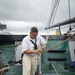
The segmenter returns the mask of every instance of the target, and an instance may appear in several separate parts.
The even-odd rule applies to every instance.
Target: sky
[[[7,29],[3,31],[11,32],[9,33],[16,34],[25,34],[30,32],[30,28],[33,26],[36,26],[38,28],[39,32],[39,33],[43,34],[47,33],[46,29],[45,31],[45,26],[46,26],[48,21],[50,17],[51,12],[52,0],[0,0],[0,23],[5,24],[7,25]],[[60,2],[55,18],[53,24],[57,24],[58,23],[66,20],[69,19],[68,0],[60,0]],[[71,18],[75,17],[75,0],[70,0],[71,16]],[[50,34],[55,34],[55,29],[50,29],[48,32]],[[69,28],[65,29],[64,28],[60,31],[62,32],[66,32],[68,29]]]

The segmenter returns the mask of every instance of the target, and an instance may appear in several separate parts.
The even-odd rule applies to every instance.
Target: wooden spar
[[[50,27],[53,28],[66,25],[68,24],[75,23],[75,17],[70,19],[69,19],[60,23],[56,24]]]

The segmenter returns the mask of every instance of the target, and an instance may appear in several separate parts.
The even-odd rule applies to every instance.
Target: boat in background
[[[73,38],[61,44],[54,48],[49,51],[46,51],[46,52],[42,54],[42,69],[41,67],[42,73],[44,75],[75,75],[75,66],[71,66],[71,64],[74,60],[75,61],[75,38]],[[27,35],[13,35],[9,33],[10,34],[6,33],[7,34],[3,33],[3,35],[1,32],[0,37],[0,69],[1,73],[0,75],[22,75],[22,67],[21,54],[22,50],[21,49],[21,43],[22,39]],[[49,35],[48,42],[45,50],[46,50],[59,43],[64,41],[65,40],[70,36],[66,35],[57,35],[59,36],[53,35]],[[46,38],[46,35],[41,35],[45,38]],[[39,67],[37,64],[38,68],[38,72],[39,71]]]

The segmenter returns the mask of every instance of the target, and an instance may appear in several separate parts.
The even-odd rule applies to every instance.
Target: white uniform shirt
[[[29,40],[32,40],[35,44],[35,39],[31,39],[30,36],[31,35],[26,36],[22,41],[22,54],[25,50],[29,49],[30,50],[34,50],[34,44]],[[42,44],[45,44],[45,39],[41,36],[39,35],[35,38],[37,38],[36,45],[37,43],[37,48],[40,49]],[[34,54],[28,54],[31,55],[36,55]]]

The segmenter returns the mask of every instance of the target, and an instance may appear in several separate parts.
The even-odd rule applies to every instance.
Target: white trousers
[[[26,54],[24,54],[23,57],[23,75],[35,75],[35,74],[37,67],[37,55],[33,56],[30,56]]]

